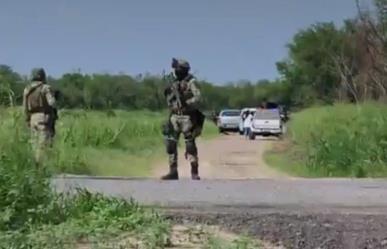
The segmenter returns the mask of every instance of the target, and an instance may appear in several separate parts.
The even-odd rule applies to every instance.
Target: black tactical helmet
[[[33,81],[45,81],[46,79],[46,74],[44,69],[42,68],[36,68],[32,70],[31,77]]]
[[[177,69],[177,68],[181,68],[186,70],[190,70],[190,65],[188,61],[181,59],[172,58],[172,68]]]

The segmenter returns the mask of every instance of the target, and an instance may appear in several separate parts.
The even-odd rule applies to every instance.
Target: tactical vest
[[[32,86],[27,93],[27,99],[26,97],[27,105],[27,109],[29,113],[48,113],[49,111],[49,106],[47,102],[46,98],[43,92],[43,90],[44,84],[40,83],[35,86]]]
[[[192,131],[192,136],[195,138],[201,135],[202,131],[204,125],[205,117],[202,112],[195,108],[190,108],[192,109],[187,109],[188,112],[190,117],[193,124]],[[189,82],[194,78],[192,75],[188,75],[184,80],[180,82],[180,92],[184,99],[188,99],[194,96],[193,95],[193,94],[188,86]]]
[[[193,78],[193,76],[191,75],[189,75],[181,81],[177,82],[178,90],[181,97],[182,101],[184,101],[192,97],[193,97],[193,93],[192,93],[190,88],[189,87],[189,83]],[[189,107],[186,111],[190,112],[194,110],[195,109],[190,109]]]
[[[179,90],[181,94],[185,97],[189,96],[187,95],[192,95],[192,93],[188,87],[189,81],[190,81],[194,78],[193,77],[192,75],[189,75],[181,81],[179,83],[179,85],[178,83],[180,89]]]

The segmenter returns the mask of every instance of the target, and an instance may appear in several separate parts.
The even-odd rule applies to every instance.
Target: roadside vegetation
[[[93,194],[81,189],[71,194],[61,194],[54,192],[50,185],[50,179],[57,170],[50,160],[43,165],[35,165],[32,152],[28,142],[29,136],[22,116],[19,111],[7,109],[0,111],[0,198],[0,248],[13,249],[89,248],[141,248],[145,249],[164,248],[176,242],[172,238],[172,225],[162,216],[151,209],[142,207],[133,200],[127,200],[105,197],[99,194]],[[107,144],[100,144],[95,140],[86,138],[80,139],[69,143],[76,150],[76,146],[97,145],[102,147],[117,145],[121,140]],[[95,131],[105,138],[116,137],[108,132]],[[143,153],[139,143],[139,148],[132,148],[131,153]],[[209,238],[211,232],[201,231],[203,238]],[[79,129],[87,127],[86,122],[83,126],[76,123],[73,125]],[[151,120],[156,117],[149,113],[143,115]],[[110,123],[105,120],[101,125],[107,129]],[[94,113],[96,119],[102,119],[102,114]],[[91,132],[97,128],[91,125],[87,131]],[[204,248],[207,240],[203,240],[200,245]],[[125,148],[130,149],[130,144],[125,143]],[[229,247],[234,248],[250,248],[248,247]],[[231,246],[235,242],[229,242]],[[67,122],[75,121],[71,119]],[[142,130],[137,130],[139,134]]]
[[[356,105],[341,104],[325,107],[317,107],[308,109],[294,114],[289,125],[288,133],[288,142],[273,148],[274,151],[270,152],[266,157],[270,164],[277,166],[291,174],[296,175],[310,177],[383,177],[387,176],[387,108],[384,104],[371,103],[354,106]]]
[[[121,111],[107,111],[103,112],[91,111],[71,110],[61,112],[57,128],[58,134],[55,144],[56,155],[52,157],[52,165],[60,172],[64,173],[117,176],[144,176],[149,175],[153,163],[163,151],[163,139],[161,133],[161,125],[165,117],[162,113],[155,113],[143,111],[135,111],[131,112]]]
[[[57,136],[55,140],[54,147],[49,153],[50,167],[57,173],[98,175],[103,176],[136,176],[140,177],[149,176],[155,162],[165,158],[164,140],[161,131],[161,125],[166,119],[168,113],[145,111],[97,111],[65,110],[60,112],[60,119],[57,125]],[[24,117],[19,109],[3,109],[0,113],[0,128],[3,135],[11,134],[15,128],[14,119],[21,125],[20,132],[27,133]],[[203,139],[217,135],[216,126],[208,119],[202,134]],[[0,146],[6,146],[5,140],[1,140]]]
[[[94,243],[107,241],[111,238],[127,233],[143,243],[147,243],[148,248],[155,248],[159,245],[163,245],[165,238],[168,234],[168,223],[155,213],[139,206],[134,202],[107,198],[81,190],[75,195],[68,196],[64,194],[58,194],[53,192],[50,186],[50,177],[53,173],[52,168],[48,165],[37,167],[32,160],[33,156],[28,143],[28,134],[24,126],[24,120],[15,112],[11,112],[9,117],[5,120],[2,112],[0,135],[0,196],[0,248],[75,248],[83,243]]]
[[[253,241],[247,238],[240,238],[230,241],[223,238],[215,237],[209,237],[203,249],[256,249],[263,248],[261,244]]]

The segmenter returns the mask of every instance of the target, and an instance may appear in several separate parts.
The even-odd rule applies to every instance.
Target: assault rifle
[[[176,82],[174,77],[172,73],[171,73],[167,75],[164,75],[163,79],[164,78],[168,83],[168,85],[164,92],[164,94],[167,99],[168,104],[174,102],[176,103],[176,106],[173,107],[179,112],[182,112],[184,107],[185,107],[185,103],[182,99],[181,95],[179,91],[179,87],[177,82]]]

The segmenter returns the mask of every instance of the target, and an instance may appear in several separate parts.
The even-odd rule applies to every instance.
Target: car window
[[[240,111],[226,111],[222,112],[221,116],[226,117],[231,117],[238,116],[240,115]]]
[[[248,110],[241,112],[241,114],[242,116],[247,114],[248,113],[252,113],[254,116],[255,112],[255,108],[254,110]]]

